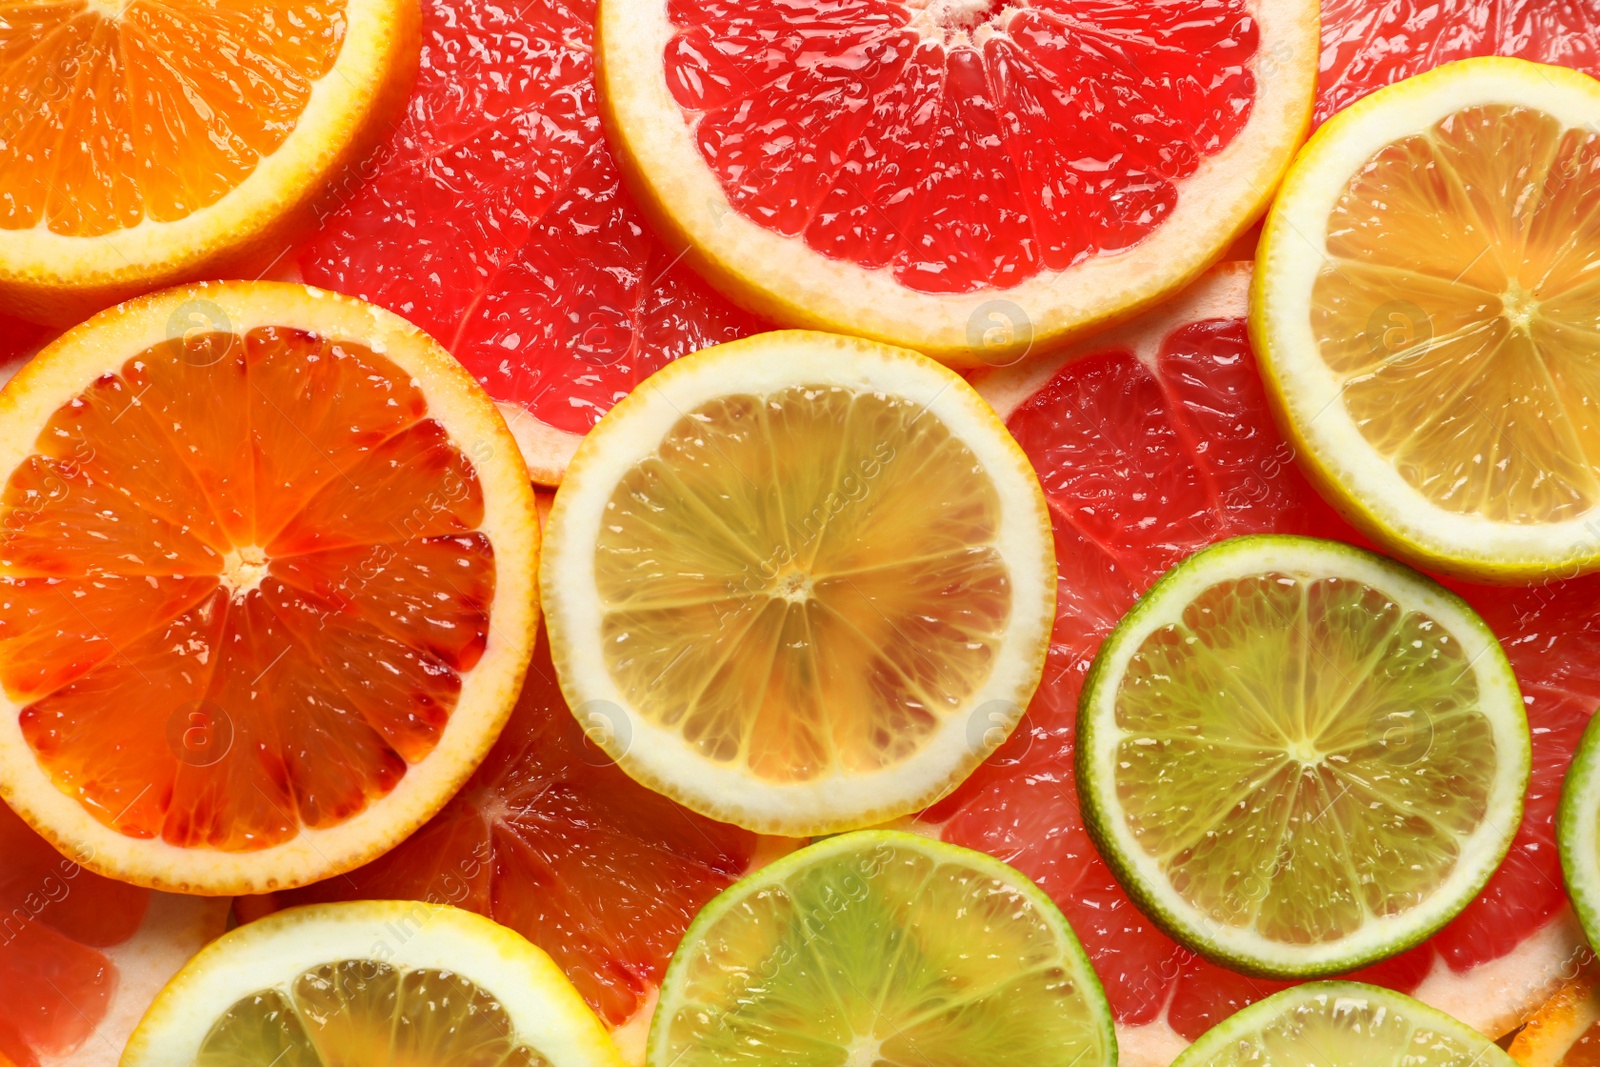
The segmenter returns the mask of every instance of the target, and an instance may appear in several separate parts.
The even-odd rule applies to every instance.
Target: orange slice
[[[406,95],[417,63],[420,18],[415,0],[9,0],[0,9],[0,309],[65,326],[120,299],[186,279],[224,274],[282,245],[287,232],[344,164],[359,158]]]
[[[1508,1051],[1514,1060],[1523,1067],[1593,1067],[1600,1064],[1600,990],[1597,985],[1600,975],[1591,960],[1528,1019],[1509,1046]]]
[[[302,884],[368,861],[433,816],[482,758],[509,714],[530,654],[537,612],[534,583],[539,541],[532,493],[515,443],[488,397],[435,342],[396,316],[356,300],[282,283],[219,283],[177,289],[119,306],[70,331],[33,360],[0,395],[0,795],[59,849],[96,871],[152,887],[219,895]]]

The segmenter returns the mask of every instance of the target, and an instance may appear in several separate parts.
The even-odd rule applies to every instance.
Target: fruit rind
[[[1231,539],[1206,548],[1171,569],[1145,593],[1104,642],[1085,679],[1078,718],[1077,777],[1087,830],[1121,884],[1145,914],[1171,937],[1214,962],[1241,972],[1281,979],[1317,978],[1347,972],[1395,955],[1433,935],[1477,896],[1499,865],[1520,826],[1524,796],[1531,773],[1531,740],[1520,693],[1511,665],[1493,632],[1459,596],[1399,563],[1344,543],[1286,535],[1251,535]],[[1274,571],[1354,579],[1380,589],[1407,610],[1421,610],[1446,627],[1473,667],[1482,706],[1493,725],[1498,764],[1485,819],[1459,849],[1463,860],[1426,903],[1397,918],[1370,918],[1357,935],[1300,952],[1239,930],[1218,937],[1218,925],[1167,890],[1165,876],[1126,831],[1113,779],[1116,738],[1114,699],[1129,658],[1153,630],[1176,619],[1195,594],[1217,581]]]
[[[551,511],[539,577],[555,666],[569,707],[578,709],[593,701],[606,701],[627,716],[633,733],[626,743],[615,734],[601,744],[630,777],[704,815],[766,834],[808,837],[882,823],[925,807],[952,789],[1000,743],[1020,719],[1042,675],[1055,608],[1055,564],[1048,509],[1030,462],[988,405],[958,374],[917,353],[851,337],[802,331],[777,331],[705,349],[668,364],[617,404],[585,439],[568,468]],[[1011,614],[988,680],[969,697],[965,712],[952,713],[927,746],[894,766],[870,775],[836,775],[796,785],[773,785],[732,766],[718,766],[696,753],[681,735],[633,714],[603,659],[600,640],[602,605],[593,586],[597,535],[612,491],[623,474],[651,453],[685,413],[730,392],[762,394],[795,385],[821,383],[906,397],[946,423],[1002,489],[1001,529],[995,540],[1010,568]],[[972,710],[1002,700],[1013,712],[974,743],[961,722]]]
[[[1446,1034],[1475,1050],[1473,1067],[1514,1067],[1512,1060],[1490,1040],[1449,1015],[1393,990],[1358,982],[1317,982],[1292,987],[1243,1009],[1209,1030],[1173,1061],[1172,1067],[1206,1067],[1220,1054],[1233,1050],[1296,1005],[1323,999],[1335,1002],[1340,1000],[1375,1001],[1402,1018]],[[1333,1062],[1341,1062],[1335,1053]]]
[[[516,1025],[517,1035],[544,1055],[554,1067],[622,1067],[623,1063],[602,1025],[548,955],[513,931],[479,915],[449,906],[415,901],[363,901],[292,908],[234,929],[199,952],[162,991],[136,1029],[121,1059],[122,1067],[162,1067],[177,1063],[194,1063],[213,1022],[233,1005],[256,991],[285,985],[298,975],[334,961],[369,960],[414,969],[432,969],[458,974],[501,1002]]]
[[[1565,884],[1575,912],[1591,945],[1600,943],[1600,852],[1597,848],[1600,832],[1600,715],[1595,715],[1587,724],[1563,784],[1557,819],[1557,839]]]
[[[192,279],[261,272],[263,260],[279,253],[308,225],[330,191],[329,182],[373,148],[384,127],[403,107],[418,68],[422,16],[418,0],[348,0],[344,41],[335,67],[317,83],[290,135],[245,180],[214,203],[174,222],[154,224],[149,221],[96,238],[57,234],[42,226],[25,230],[0,230],[0,309],[28,320],[65,327],[117,302]]]
[[[1291,165],[1262,232],[1252,293],[1251,335],[1275,418],[1314,485],[1349,521],[1389,551],[1429,570],[1483,581],[1508,583],[1540,578],[1570,578],[1600,566],[1600,544],[1594,511],[1562,523],[1520,527],[1444,511],[1418,492],[1373,451],[1340,401],[1341,387],[1321,359],[1310,315],[1312,288],[1327,240],[1329,216],[1355,170],[1387,144],[1426,130],[1450,114],[1482,104],[1521,105],[1546,112],[1569,128],[1588,128],[1600,112],[1600,81],[1574,70],[1512,58],[1486,57],[1456,61],[1379,90],[1334,116],[1314,134]]]
[[[1058,937],[1064,965],[1085,993],[1085,999],[1096,1011],[1094,1022],[1111,1063],[1115,1063],[1117,1048],[1114,1021],[1100,981],[1074,931],[1055,903],[1025,874],[986,854],[920,835],[893,830],[862,830],[828,837],[779,858],[730,886],[704,907],[689,926],[664,975],[646,1049],[646,1067],[670,1067],[671,1059],[666,1046],[670,1021],[680,1003],[692,952],[701,935],[748,895],[764,886],[780,884],[792,873],[833,858],[872,851],[883,846],[921,853],[938,863],[952,864],[983,872],[1026,896]]]
[[[532,652],[539,611],[536,581],[540,544],[534,497],[516,443],[490,400],[461,366],[427,335],[397,315],[356,299],[297,284],[270,282],[216,282],[182,286],[133,300],[101,313],[50,344],[0,390],[0,480],[10,477],[54,412],[103,374],[118,372],[133,355],[170,340],[174,313],[197,302],[221,314],[236,334],[267,325],[292,326],[370,346],[409,374],[458,449],[472,461],[483,491],[482,530],[497,550],[493,619],[483,656],[464,679],[454,714],[429,757],[411,768],[390,793],[346,821],[255,852],[222,852],[130,838],[103,824],[49,780],[22,734],[16,702],[0,691],[0,796],[57,849],[93,871],[150,888],[203,895],[234,895],[290,888],[349,870],[388,850],[437,812],[484,757],[511,712]]]
[[[1257,3],[1253,14],[1262,27],[1256,65],[1258,92],[1250,119],[1231,144],[1205,161],[1183,187],[1178,206],[1159,229],[1124,254],[1095,257],[1060,272],[1046,271],[1011,289],[987,288],[959,296],[923,294],[899,285],[889,273],[825,256],[748,220],[733,206],[695,147],[690,129],[668,88],[663,56],[672,31],[665,0],[601,0],[597,25],[597,78],[603,115],[630,191],[670,248],[683,249],[687,260],[729,298],[764,317],[794,327],[853,334],[914,349],[954,366],[967,367],[1006,362],[1129,318],[1186,285],[1219,260],[1265,208],[1309,125],[1314,102],[1319,48],[1319,12],[1315,3]],[[974,350],[968,328],[996,298],[1016,304],[1029,322],[1028,336]],[[630,56],[640,68],[610,60]],[[1229,172],[1251,176],[1229,183]],[[1270,60],[1274,75],[1259,76]]]

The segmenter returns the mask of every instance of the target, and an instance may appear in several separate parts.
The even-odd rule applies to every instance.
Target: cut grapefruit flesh
[[[52,843],[92,869],[144,885],[218,894],[298,884],[363,863],[434,814],[477,763],[510,712],[534,635],[538,535],[531,491],[516,447],[488,399],[434,342],[395,316],[353,299],[282,283],[216,283],[176,289],[116,307],[65,335],[27,365],[0,395],[0,471],[5,479],[0,538],[0,793]]]
[[[1183,2],[1154,5],[1120,0],[895,0],[711,2],[615,0],[601,6],[603,102],[621,161],[646,210],[708,277],[744,303],[785,324],[857,334],[916,349],[961,366],[1006,359],[1126,315],[1169,294],[1217,260],[1263,207],[1306,126],[1315,80],[1317,13],[1315,3]]]
[[[360,156],[405,92],[415,68],[418,43],[416,0],[275,0],[259,4],[17,0],[0,20],[0,113],[7,117],[0,145],[0,307],[65,326],[119,299],[179,281],[237,269],[251,256],[288,239],[331,178]]]
[[[1547,0],[1443,0],[1322,0],[1322,54],[1314,120],[1317,124],[1377,89],[1451,61],[1482,56],[1506,56],[1569,67],[1600,77],[1600,14],[1587,2],[1552,3]]]
[[[761,324],[717,295],[645,228],[601,135],[592,73],[593,0],[503,6],[476,0],[423,0],[423,66],[405,116],[385,145],[358,169],[338,204],[298,257],[306,281],[368,299],[408,317],[441,341],[499,401],[537,482],[555,486],[583,434],[641,379],[679,355],[761,330]]]
[[[546,641],[541,640],[511,719],[479,769],[435,818],[382,858],[339,877],[263,898],[240,898],[236,904],[243,919],[283,906],[360,899],[414,899],[450,904],[483,914],[517,931],[551,955],[603,1021],[619,1033],[625,1051],[640,1052],[658,984],[685,928],[704,904],[763,861],[788,851],[793,844],[706,819],[635,783],[586,735],[561,695]]]
[[[115,1059],[132,1028],[158,990],[187,957],[224,929],[228,902],[156,893],[97,875],[61,855],[6,806],[0,804],[0,852],[5,858],[0,874],[0,1060],[21,1067],[67,1067],[74,1064],[104,1064]]]
[[[1044,680],[1021,726],[963,786],[914,822],[925,832],[1002,857],[1033,878],[1062,908],[1091,956],[1117,1016],[1124,1065],[1158,1067],[1217,1022],[1284,985],[1234,973],[1192,955],[1159,932],[1133,905],[1095,851],[1082,824],[1073,773],[1074,733],[1080,685],[1100,642],[1144,590],[1172,564],[1209,543],[1242,533],[1297,533],[1363,543],[1310,488],[1273,425],[1245,329],[1249,265],[1220,266],[1180,298],[1125,326],[1046,359],[975,376],[975,385],[996,406],[1038,470],[1053,517],[1058,570],[1058,611]],[[1477,900],[1429,942],[1358,974],[1360,979],[1413,994],[1495,1037],[1511,1029],[1560,982],[1563,969],[1584,944],[1565,901],[1555,847],[1554,820],[1561,779],[1587,719],[1600,700],[1600,582],[1581,578],[1512,592],[1455,585],[1500,637],[1519,679],[1533,736],[1533,770],[1521,828],[1503,865]]]

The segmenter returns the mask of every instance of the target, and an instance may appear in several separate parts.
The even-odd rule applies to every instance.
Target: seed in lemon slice
[[[359,158],[404,100],[417,66],[420,18],[416,0],[223,0],[213,3],[111,0],[63,3],[19,0],[0,18],[0,309],[65,326],[119,300],[180,281],[262,269],[256,259],[274,254],[341,168]]]
[[[1244,1067],[1248,1065],[1315,1065],[1319,1067],[1515,1067],[1510,1057],[1489,1039],[1446,1014],[1405,995],[1376,986],[1353,982],[1320,982],[1292,987],[1242,1010],[1206,1033],[1173,1061],[1173,1067]]]
[[[761,832],[797,837],[870,825],[917,810],[950,790],[1009,734],[1040,679],[1054,605],[1051,532],[1042,492],[1027,460],[990,407],[959,376],[919,354],[848,337],[778,331],[685,356],[644,381],[591,431],[569,467],[551,512],[541,578],[554,661],[569,706],[629,775],[704,815]]]
[[[550,958],[519,935],[481,916],[448,906],[411,901],[364,901],[293,908],[231,931],[199,953],[162,991],[135,1031],[122,1058],[123,1067],[165,1067],[178,1063],[207,1067],[313,1067],[325,1064],[469,1064],[487,1067],[623,1067],[609,1036]]]
[[[1518,828],[1530,769],[1530,737],[1516,680],[1496,637],[1465,602],[1423,576],[1385,558],[1338,542],[1270,535],[1235,538],[1198,552],[1163,576],[1108,636],[1086,679],[1078,721],[1078,780],[1088,829],[1130,896],[1171,936],[1215,962],[1246,972],[1281,978],[1317,977],[1352,970],[1396,954],[1433,934],[1471,902],[1501,862]]]
[[[1110,1067],[1117,1062],[1114,1028],[1103,990],[1070,926],[1050,899],[1018,871],[986,855],[916,835],[889,831],[859,831],[830,838],[782,858],[726,890],[707,905],[683,937],[664,980],[647,1050],[648,1067],[713,1067],[724,1064],[982,1064],[997,1067]]]
[[[1600,131],[1600,82],[1575,71],[1513,59],[1483,58],[1453,63],[1376,92],[1325,124],[1292,166],[1264,231],[1255,282],[1252,331],[1270,393],[1310,475],[1353,522],[1393,552],[1434,569],[1493,581],[1571,575],[1600,565],[1600,313]]]
[[[56,847],[98,872],[155,888],[222,895],[290,887],[354,867],[392,846],[435,813],[481,760],[510,712],[529,658],[536,620],[537,516],[519,451],[489,398],[435,342],[396,316],[354,299],[286,283],[214,283],[175,289],[115,307],[67,333],[30,362],[0,394],[0,795]],[[209,329],[186,328],[192,314],[207,318]]]

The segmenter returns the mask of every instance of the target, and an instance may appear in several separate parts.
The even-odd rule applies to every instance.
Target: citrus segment
[[[9,309],[65,323],[123,296],[230,265],[286,236],[285,227],[321,193],[326,182],[369,143],[371,127],[392,109],[416,65],[416,8],[402,0],[280,0],[264,7],[235,3],[170,5],[136,0],[127,4],[25,2],[11,6],[0,36],[0,112],[9,117],[0,153],[0,295]]]
[[[6,859],[0,874],[0,1061],[20,1067],[48,1067],[105,1062],[107,1050],[118,1050],[157,990],[188,955],[224,928],[226,901],[171,897],[94,875],[53,849],[8,808],[0,804],[0,852]]]
[[[668,972],[650,1037],[647,1064],[794,1063],[950,1063],[1108,1065],[1116,1063],[1116,1045],[1103,994],[1076,939],[1056,907],[1025,877],[989,857],[908,834],[868,831],[837,836],[779,860],[715,898],[691,927]]]
[[[1590,409],[1597,296],[1587,279],[1594,266],[1593,209],[1600,200],[1600,140],[1588,126],[1600,99],[1600,84],[1583,75],[1515,60],[1482,59],[1451,65],[1375,94],[1321,129],[1290,173],[1264,234],[1253,326],[1276,402],[1311,471],[1357,524],[1394,551],[1442,570],[1485,578],[1559,575],[1600,561],[1592,526],[1600,503],[1600,437]]]
[[[1592,961],[1528,1019],[1507,1048],[1508,1053],[1520,1067],[1593,1067],[1600,1062],[1600,997],[1597,993]]]
[[[1323,47],[1315,119],[1319,123],[1376,89],[1455,60],[1483,56],[1516,57],[1600,75],[1600,26],[1583,4],[1553,4],[1535,0],[1393,0],[1379,5],[1366,0],[1324,0],[1321,6]]]
[[[1087,678],[1079,718],[1078,775],[1088,828],[1122,882],[1147,913],[1190,948],[1240,969],[1286,978],[1327,975],[1386,958],[1425,939],[1466,906],[1497,868],[1518,826],[1530,763],[1527,725],[1513,673],[1492,633],[1466,604],[1415,572],[1344,544],[1307,538],[1258,536],[1233,539],[1200,552],[1164,575],[1106,639]]]
[[[1164,1067],[1189,1042],[1235,1011],[1282,988],[1282,984],[1229,971],[1174,944],[1134,906],[1098,855],[1083,826],[1074,772],[1075,722],[1081,680],[1102,639],[1163,570],[1215,540],[1246,533],[1298,533],[1360,542],[1307,485],[1272,421],[1245,327],[1250,268],[1242,263],[1219,268],[1177,300],[1094,339],[1008,369],[978,374],[974,383],[1004,417],[1039,473],[1050,505],[1057,557],[1058,608],[1043,682],[1017,730],[959,789],[916,819],[925,832],[1002,857],[1032,877],[1060,906],[1086,946],[1117,1016],[1122,1062],[1129,1067]],[[1533,735],[1534,764],[1521,827],[1499,872],[1457,919],[1423,945],[1361,972],[1361,980],[1411,992],[1488,1033],[1505,1034],[1556,988],[1584,941],[1566,906],[1555,850],[1554,804],[1577,737],[1600,698],[1599,595],[1594,577],[1517,590],[1462,588],[1462,592],[1499,636],[1519,678]]]
[[[1037,682],[1053,589],[1047,584],[1048,536],[1037,482],[990,409],[954,374],[914,353],[831,335],[789,331],[719,346],[662,369],[612,412],[585,441],[555,500],[543,574],[554,660],[569,702],[581,715],[596,708],[629,724],[604,745],[632,776],[702,813],[757,830],[798,835],[847,828],[904,814],[948,791],[1009,730]]]
[[[1263,1062],[1316,1063],[1334,1067],[1508,1067],[1514,1062],[1490,1040],[1453,1018],[1404,995],[1370,985],[1350,982],[1332,982],[1301,985],[1244,1010],[1209,1032],[1175,1061],[1173,1067],[1225,1067]]]
[[[751,868],[763,843],[753,833],[697,816],[630,780],[584,732],[609,725],[601,720],[581,725],[562,699],[546,642],[540,642],[511,719],[481,766],[435,818],[383,857],[341,876],[243,905],[246,916],[272,907],[360,899],[412,899],[451,904],[485,915],[514,930],[549,953],[608,1027],[618,1027],[634,1019],[650,1004],[673,949],[699,908]]]
[[[648,231],[625,190],[599,127],[592,62],[593,0],[514,7],[469,0],[423,0],[422,69],[402,120],[382,148],[359,169],[298,257],[306,281],[363,297],[404,315],[439,339],[478,379],[503,410],[537,482],[555,486],[583,434],[619,399],[661,365],[689,351],[756,332],[761,324],[721,299]]]
[[[9,709],[0,737],[7,764],[0,786],[25,817],[91,867],[137,882],[213,892],[298,883],[359,862],[404,836],[443,802],[487,747],[509,710],[532,637],[532,572],[538,547],[531,497],[515,447],[488,401],[423,334],[370,306],[298,285],[228,283],[173,291],[113,310],[63,337],[11,382],[3,396],[4,535],[0,537],[0,679]],[[224,327],[168,338],[170,317],[202,304]]]
[[[1217,258],[1261,210],[1304,129],[1314,88],[1317,20],[1315,5],[936,2],[693,4],[667,0],[630,0],[602,5],[600,39],[605,105],[624,166],[646,208],[719,287],[783,323],[862,334],[964,364],[1019,358],[1028,348],[1128,314],[1184,283]],[[986,329],[995,318],[1009,321],[1007,337]]]
[[[368,902],[295,909],[231,931],[197,955],[158,997],[132,1037],[121,1061],[130,1066],[182,1062],[217,1067],[287,1063],[308,1066],[371,1062],[513,1064],[522,1067],[620,1067],[621,1061],[605,1032],[549,958],[515,934],[471,913],[421,902]]]

